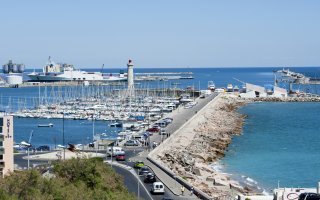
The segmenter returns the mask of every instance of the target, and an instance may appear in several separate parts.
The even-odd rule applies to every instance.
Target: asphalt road
[[[138,198],[138,189],[139,189],[139,193],[140,199],[148,200],[152,200],[153,199],[149,193],[148,189],[141,185],[141,182],[138,183],[138,179],[130,172],[127,170],[117,166],[112,166],[117,173],[123,177],[124,183],[127,188],[129,192],[134,193]],[[139,183],[139,187],[138,186]]]
[[[172,113],[168,115],[168,116],[173,118],[173,122],[171,123],[166,127],[163,129],[168,133],[173,133],[177,130],[185,123],[195,114],[211,101],[213,99],[219,94],[215,93],[214,93],[209,96],[203,99],[199,99],[197,100],[198,104],[192,107],[193,108],[185,109],[183,106],[174,111],[176,113]],[[151,143],[154,141],[158,143],[165,139],[166,139],[166,135],[161,135],[157,133],[154,133],[151,137],[150,139]]]

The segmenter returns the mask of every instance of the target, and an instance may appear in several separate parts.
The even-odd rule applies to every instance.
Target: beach
[[[155,159],[162,164],[187,181],[195,187],[213,197],[232,195],[234,192],[239,193],[248,193],[250,189],[242,186],[237,182],[233,180],[226,174],[214,169],[210,165],[216,162],[224,156],[226,149],[231,142],[232,136],[241,134],[242,126],[245,116],[237,112],[238,107],[245,105],[247,101],[238,99],[236,96],[229,94],[220,94],[196,114],[170,137],[151,153],[151,157]]]

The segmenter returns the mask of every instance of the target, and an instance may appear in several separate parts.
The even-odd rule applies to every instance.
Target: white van
[[[151,193],[156,194],[164,194],[165,192],[164,186],[162,182],[155,182],[152,184]]]
[[[116,156],[120,154],[123,155],[121,154],[125,154],[124,150],[120,147],[108,147],[108,148],[107,152],[110,157],[112,153],[112,156]],[[113,152],[112,150],[113,148]]]

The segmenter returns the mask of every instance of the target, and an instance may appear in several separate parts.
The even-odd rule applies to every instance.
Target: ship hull
[[[127,81],[127,78],[125,77],[101,77],[103,78],[88,77],[82,76],[81,78],[77,77],[70,78],[66,77],[53,76],[49,75],[44,75],[36,74],[38,75],[29,74],[28,76],[30,80],[28,81],[33,82],[50,82],[69,81],[97,81],[110,82],[123,81]]]

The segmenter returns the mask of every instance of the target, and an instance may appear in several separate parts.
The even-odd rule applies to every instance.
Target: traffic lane
[[[176,196],[172,193],[170,189],[164,184],[165,189],[165,193],[163,194],[153,194],[150,192],[152,187],[152,183],[144,183],[144,175],[139,175],[140,180],[142,181],[145,186],[149,191],[152,196],[153,199],[156,200],[162,200],[164,198],[170,198],[175,199]],[[156,175],[156,180],[162,182],[157,176]],[[138,169],[135,169],[135,171],[138,175]],[[152,172],[153,173],[151,169],[149,167],[150,172]]]
[[[152,197],[151,199],[148,189],[150,188],[146,188],[142,186],[140,181],[130,172],[127,170],[120,167],[116,166],[113,165],[112,167],[119,175],[123,177],[124,183],[129,192],[134,193],[138,198],[138,187],[139,189],[139,194],[141,199],[150,200],[155,199]],[[138,186],[139,183],[139,188]]]
[[[216,94],[215,93],[210,96],[204,99],[199,100],[197,104],[193,107],[189,109],[185,109],[184,107],[180,108],[177,109],[180,109],[176,112],[179,112],[174,116],[173,117],[173,122],[168,125],[166,129],[167,131],[167,132],[171,133],[171,134],[177,130],[185,123],[194,115],[206,105],[213,99],[218,95]]]
[[[152,187],[152,183],[144,183],[144,176],[142,175],[138,175],[138,169],[134,168],[134,162],[126,162],[126,165],[132,167],[137,175],[139,176],[139,178],[145,187],[150,193],[153,199],[158,200],[162,200],[164,197],[169,198],[175,199],[176,196],[172,193],[170,189],[164,185],[165,189],[165,193],[163,194],[153,194],[150,192]],[[157,181],[158,181],[162,182],[160,178],[156,176]],[[150,172],[155,173],[149,167],[148,167]],[[125,179],[128,177],[124,176]],[[123,161],[122,164],[124,164]]]

